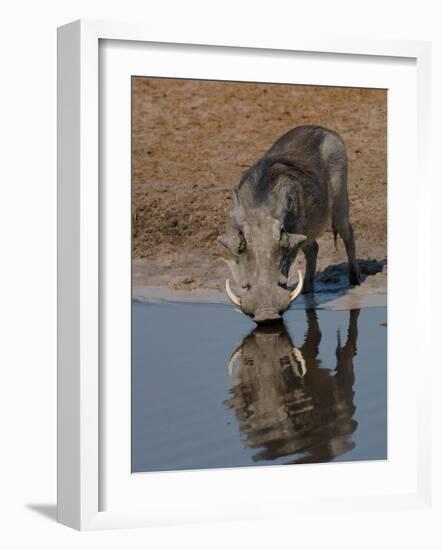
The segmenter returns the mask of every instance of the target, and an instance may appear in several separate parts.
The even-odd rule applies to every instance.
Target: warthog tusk
[[[298,282],[297,286],[290,294],[290,302],[294,301],[298,296],[301,292],[303,285],[303,277],[302,273],[299,269],[298,272]]]
[[[299,373],[297,374],[301,377],[304,377],[307,371],[305,360],[303,356],[301,351],[297,348],[293,347],[292,351],[295,358],[298,362],[302,371]]]
[[[229,279],[226,279],[226,285],[225,283],[226,292],[228,296],[232,303],[238,306],[242,305],[239,297],[235,295],[230,286],[230,284]]]

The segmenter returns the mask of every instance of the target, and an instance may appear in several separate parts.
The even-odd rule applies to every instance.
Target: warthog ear
[[[287,236],[288,241],[288,245],[290,248],[294,248],[298,246],[308,238],[305,235],[301,234],[292,233],[284,232]]]
[[[236,227],[240,228],[244,224],[245,220],[245,213],[244,209],[239,200],[238,191],[235,189],[232,194],[232,209],[230,213],[230,217]]]

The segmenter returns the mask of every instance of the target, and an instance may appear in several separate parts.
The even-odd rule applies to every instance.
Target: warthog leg
[[[352,227],[349,220],[349,203],[347,187],[347,162],[345,156],[345,162],[338,164],[332,164],[330,172],[328,176],[328,183],[330,192],[331,204],[331,214],[333,231],[336,239],[336,232],[340,235],[344,241],[348,259],[349,275],[349,281],[351,285],[356,285],[360,284],[360,278],[359,269],[356,260],[355,244],[354,240]]]
[[[355,245],[352,226],[348,222],[348,230],[344,232],[344,234],[341,233],[345,246],[348,259],[349,277],[349,281],[351,285],[359,285],[361,281],[360,280],[360,274],[358,265],[356,260]]]
[[[319,247],[318,242],[314,241],[303,249],[306,260],[306,271],[304,283],[302,292],[305,294],[314,292],[314,278],[316,271],[317,256],[318,256]]]

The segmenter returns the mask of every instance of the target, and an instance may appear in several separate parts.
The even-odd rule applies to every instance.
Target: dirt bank
[[[351,206],[351,219],[355,230],[358,258],[382,260],[386,258],[387,227],[386,180],[386,91],[378,90],[282,85],[230,83],[163,79],[133,78],[133,228],[134,286],[165,285],[179,289],[220,288],[227,268],[220,260],[215,238],[222,231],[233,187],[238,183],[243,172],[282,134],[293,127],[304,124],[319,124],[337,131],[346,142],[349,160],[349,190]],[[319,270],[346,260],[343,244],[335,251],[330,230],[320,239]],[[379,272],[378,283],[386,280]]]

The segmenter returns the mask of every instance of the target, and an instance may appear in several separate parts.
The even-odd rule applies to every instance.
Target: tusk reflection
[[[241,354],[241,349],[238,349],[232,354],[227,367],[229,375],[232,376],[233,372],[233,368],[236,361],[240,358]]]
[[[300,368],[300,372],[298,371],[297,370],[296,374],[301,377],[305,376],[305,375],[307,371],[306,363],[301,351],[299,348],[293,347],[293,354],[296,359],[298,363]]]

